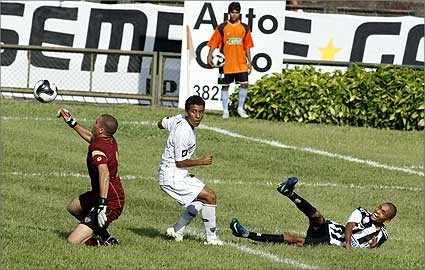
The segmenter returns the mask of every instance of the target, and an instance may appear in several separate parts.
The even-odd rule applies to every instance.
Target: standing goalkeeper
[[[91,190],[75,198],[67,205],[67,209],[73,216],[77,218],[80,222],[67,238],[68,242],[76,244],[84,244],[89,246],[104,245],[113,245],[118,244],[118,240],[110,235],[106,229],[111,222],[119,217],[123,210],[124,204],[124,192],[118,172],[118,146],[117,142],[113,136],[118,127],[118,121],[112,116],[107,114],[103,114],[97,117],[91,131],[83,126],[77,123],[68,110],[61,108],[58,112],[57,117],[62,117],[68,125],[78,133],[83,139],[89,143],[87,158],[87,165],[88,171],[91,181]],[[96,235],[100,237],[100,239],[96,238]]]

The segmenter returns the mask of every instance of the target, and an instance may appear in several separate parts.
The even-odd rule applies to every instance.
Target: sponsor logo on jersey
[[[351,246],[354,247],[359,247],[360,245],[358,241],[355,237],[352,236],[351,239]]]
[[[226,41],[227,45],[242,45],[242,39],[240,38],[228,38]]]

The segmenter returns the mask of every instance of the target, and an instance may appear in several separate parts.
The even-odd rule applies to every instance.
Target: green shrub
[[[318,123],[380,128],[404,130],[424,130],[424,71],[390,66],[378,67],[373,71],[368,71],[362,67],[355,65],[344,73],[338,70],[331,73],[327,72],[321,73],[310,66],[298,67],[293,70],[287,70],[282,73],[275,73],[271,75],[265,76],[254,84],[250,86],[245,105],[247,112],[254,118],[287,122],[292,121],[310,123]],[[238,88],[230,98],[230,109],[232,113],[236,112],[238,96]]]

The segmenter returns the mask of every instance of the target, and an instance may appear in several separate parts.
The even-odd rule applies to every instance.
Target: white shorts
[[[191,203],[197,198],[199,194],[205,186],[199,179],[193,176],[188,175],[182,179],[176,180],[171,183],[164,185],[160,185],[160,188],[166,193],[178,202],[186,207]]]

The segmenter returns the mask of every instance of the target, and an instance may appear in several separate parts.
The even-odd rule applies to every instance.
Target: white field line
[[[298,262],[294,260],[285,258],[281,258],[274,254],[256,249],[251,248],[246,246],[237,244],[229,241],[223,241],[225,245],[228,245],[247,253],[260,256],[268,259],[275,262],[291,265],[300,269],[320,269],[318,266],[310,265]],[[198,230],[188,226],[187,228],[186,226],[185,234],[189,234],[191,235],[202,239],[204,237],[203,233],[202,233]]]
[[[306,182],[302,182],[297,184],[297,186],[316,187],[328,187],[340,189],[352,189],[357,190],[361,189],[368,190],[390,190],[394,191],[396,190],[403,191],[422,192],[424,188],[420,187],[414,187],[394,186],[370,184],[371,185],[345,184],[341,184],[329,182],[312,182],[310,183]],[[5,173],[7,172],[2,172],[0,175],[4,175],[7,174],[25,177],[44,177],[49,176],[67,178],[65,177],[88,178],[88,174],[76,173],[53,172],[47,173],[35,173],[13,172]],[[269,182],[238,181],[234,182],[220,179],[203,179],[206,183],[210,184],[221,185],[230,185],[259,186],[277,186],[277,183]],[[158,178],[151,176],[125,175],[121,175],[121,180],[137,180],[152,181],[156,182]]]
[[[332,158],[340,159],[351,162],[367,165],[371,167],[380,168],[388,170],[403,172],[420,176],[425,176],[422,165],[405,167],[398,167],[380,163],[375,161],[369,160],[365,160],[354,157],[338,154],[316,149],[309,147],[302,147],[294,146],[283,144],[277,141],[271,141],[259,138],[245,136],[240,134],[216,127],[212,127],[204,125],[200,125],[199,128],[208,130],[216,132],[231,137],[243,139],[268,145],[275,147],[293,150],[315,154]],[[52,121],[58,119],[51,117],[14,117],[2,116],[1,119],[4,120],[20,120],[43,121]],[[156,121],[120,121],[124,124],[141,125],[156,125]],[[83,121],[87,121],[87,118],[80,118],[77,120]],[[414,170],[416,169],[422,170],[423,171]]]
[[[334,158],[345,160],[351,162],[363,164],[373,167],[381,168],[389,170],[398,171],[421,176],[425,176],[424,172],[418,171],[403,167],[397,167],[380,163],[375,161],[368,160],[364,160],[357,158],[333,153],[308,147],[301,147],[282,144],[282,143],[275,141],[264,140],[264,139],[250,137],[219,128],[206,126],[207,125],[201,125],[200,128],[214,131],[218,133],[232,137],[239,138],[251,141],[257,142],[275,147],[293,150],[311,153],[329,157]]]

